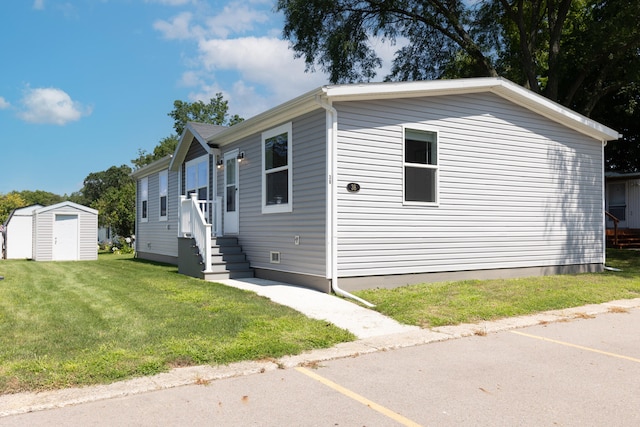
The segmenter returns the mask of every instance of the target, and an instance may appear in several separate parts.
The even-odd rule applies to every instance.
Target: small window
[[[140,184],[140,189],[141,211],[141,222],[148,222],[148,178],[146,177],[141,179]]]
[[[414,203],[425,203],[434,204],[438,202],[437,191],[438,172],[437,149],[437,135],[435,132],[412,129],[405,129],[404,148],[404,198],[405,202]]]
[[[292,125],[289,123],[273,129],[262,134],[262,150],[263,170],[262,185],[263,183],[262,198],[262,213],[285,212],[292,212],[292,151],[291,147],[292,135]]]
[[[168,208],[167,204],[168,196],[168,171],[164,170],[159,173],[159,201],[160,211],[159,216],[161,221],[166,221],[168,216]]]

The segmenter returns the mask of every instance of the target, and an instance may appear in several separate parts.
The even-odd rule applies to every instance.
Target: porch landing
[[[626,229],[617,229],[617,240],[616,238],[614,229],[606,229],[606,245],[608,248],[625,249],[640,249],[640,229],[634,229],[626,228]]]

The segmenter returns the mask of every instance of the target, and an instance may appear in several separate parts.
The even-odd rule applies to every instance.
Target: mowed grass
[[[640,252],[627,250],[607,250],[607,266],[622,269],[620,272],[607,271],[595,274],[562,275],[501,280],[473,280],[424,284],[408,286],[392,289],[376,289],[353,292],[358,296],[377,305],[376,310],[402,323],[420,326],[424,328],[465,323],[475,323],[481,321],[528,314],[542,311],[575,307],[587,304],[640,297]]]
[[[98,261],[80,262],[37,262],[17,260],[0,260],[0,275],[6,278],[0,281],[0,393],[44,390],[111,382],[137,376],[152,375],[176,367],[203,364],[225,364],[237,361],[280,357],[355,339],[353,335],[326,322],[309,319],[293,310],[273,303],[252,293],[187,277],[177,273],[176,267],[140,261],[129,255],[103,254]]]

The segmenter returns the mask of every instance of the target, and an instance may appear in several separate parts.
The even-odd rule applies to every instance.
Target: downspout
[[[328,265],[327,274],[331,281],[331,289],[337,295],[357,301],[370,308],[375,307],[375,305],[340,288],[338,282],[338,244],[337,221],[338,212],[337,205],[337,122],[338,113],[336,109],[319,95],[316,95],[315,101],[328,112],[326,125],[327,133],[327,165],[328,183],[327,224],[328,241],[327,244],[328,248],[327,261]]]
[[[607,222],[606,209],[606,205],[605,198],[606,192],[605,169],[605,148],[607,144],[607,140],[602,140],[602,177],[601,175],[602,183],[602,205],[603,227],[603,268],[607,269],[606,264],[606,255],[607,233],[607,228],[606,220]]]

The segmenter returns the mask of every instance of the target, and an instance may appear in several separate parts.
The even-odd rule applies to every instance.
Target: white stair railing
[[[212,226],[207,222],[203,213],[206,209],[207,201],[197,200],[196,193],[192,193],[190,199],[185,196],[180,196],[179,221],[179,233],[181,237],[192,237],[195,241],[202,257],[205,267],[203,272],[209,272],[211,268],[211,246]]]

